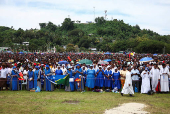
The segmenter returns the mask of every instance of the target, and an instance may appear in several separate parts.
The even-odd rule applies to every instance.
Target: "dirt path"
[[[105,111],[105,114],[149,114],[149,112],[143,111],[143,108],[147,106],[146,105],[139,103],[124,103],[126,104],[122,104],[121,106],[108,110]]]

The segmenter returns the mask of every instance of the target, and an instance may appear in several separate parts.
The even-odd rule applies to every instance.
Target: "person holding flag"
[[[49,66],[50,65],[46,65],[46,68],[44,70],[44,76],[48,76],[46,77],[45,78],[44,90],[49,91],[54,91],[54,84],[49,81],[49,79],[52,74],[52,72]]]

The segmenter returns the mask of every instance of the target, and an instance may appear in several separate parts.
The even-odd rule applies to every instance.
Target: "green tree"
[[[61,29],[63,30],[70,31],[68,30],[73,30],[75,28],[74,25],[73,20],[72,22],[70,18],[65,18],[64,22],[62,24]]]
[[[94,19],[96,20],[95,21],[97,25],[101,25],[105,23],[107,21],[103,18],[105,17],[98,17]]]
[[[75,49],[74,44],[68,44],[66,50],[66,52],[75,52]]]

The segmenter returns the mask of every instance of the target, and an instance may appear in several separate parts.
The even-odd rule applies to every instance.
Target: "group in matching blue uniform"
[[[108,88],[110,89],[112,88],[113,90],[116,86],[118,88],[116,89],[121,89],[120,74],[120,73],[116,68],[114,73],[113,71],[113,74],[109,67],[104,71],[100,66],[96,73],[94,69],[93,70],[93,65],[90,65],[90,67],[87,71],[82,69],[79,64],[76,67],[75,71],[73,72],[71,67],[68,67],[68,71],[67,72],[69,75],[69,77],[72,81],[69,82],[71,91],[73,91],[76,89],[80,89],[76,83],[75,84],[75,79],[80,78],[79,76],[85,76],[86,78],[86,83],[82,83],[84,84],[80,86],[83,87],[84,87],[84,85],[88,88],[95,88],[95,86],[101,89],[101,88],[105,87],[107,90]],[[33,72],[31,67],[30,70],[28,72],[28,90],[30,90],[34,88],[37,88],[38,84],[37,83],[39,76],[39,67],[37,66],[35,66],[36,70]],[[19,86],[18,81],[18,76],[19,76],[17,72],[15,71],[16,67],[13,67],[13,69],[11,73],[12,76],[11,81],[11,90],[16,91],[14,90],[18,90]],[[45,80],[45,90],[48,91],[52,91],[52,88],[51,83],[46,77]],[[52,73],[50,69],[49,65],[46,65],[46,69],[44,69],[44,76],[51,76],[52,74]],[[61,69],[57,69],[55,72],[56,75],[62,75],[63,73]],[[85,82],[84,80],[81,81]]]

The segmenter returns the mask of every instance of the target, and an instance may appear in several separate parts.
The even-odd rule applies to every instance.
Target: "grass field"
[[[0,113],[53,113],[65,113],[63,114],[72,113],[86,113],[104,113],[105,110],[108,109],[118,106],[123,103],[134,102],[147,104],[147,108],[145,108],[145,111],[147,111],[151,113],[170,113],[170,94],[161,94],[149,95],[137,93],[135,93],[135,97],[123,96],[123,98],[120,94],[116,93],[106,92],[105,93],[87,92],[82,93],[80,92],[66,92],[63,90],[56,90],[52,92],[48,92],[44,91],[38,93],[26,91],[27,90],[19,91],[7,91],[3,90],[5,91],[0,91]]]

